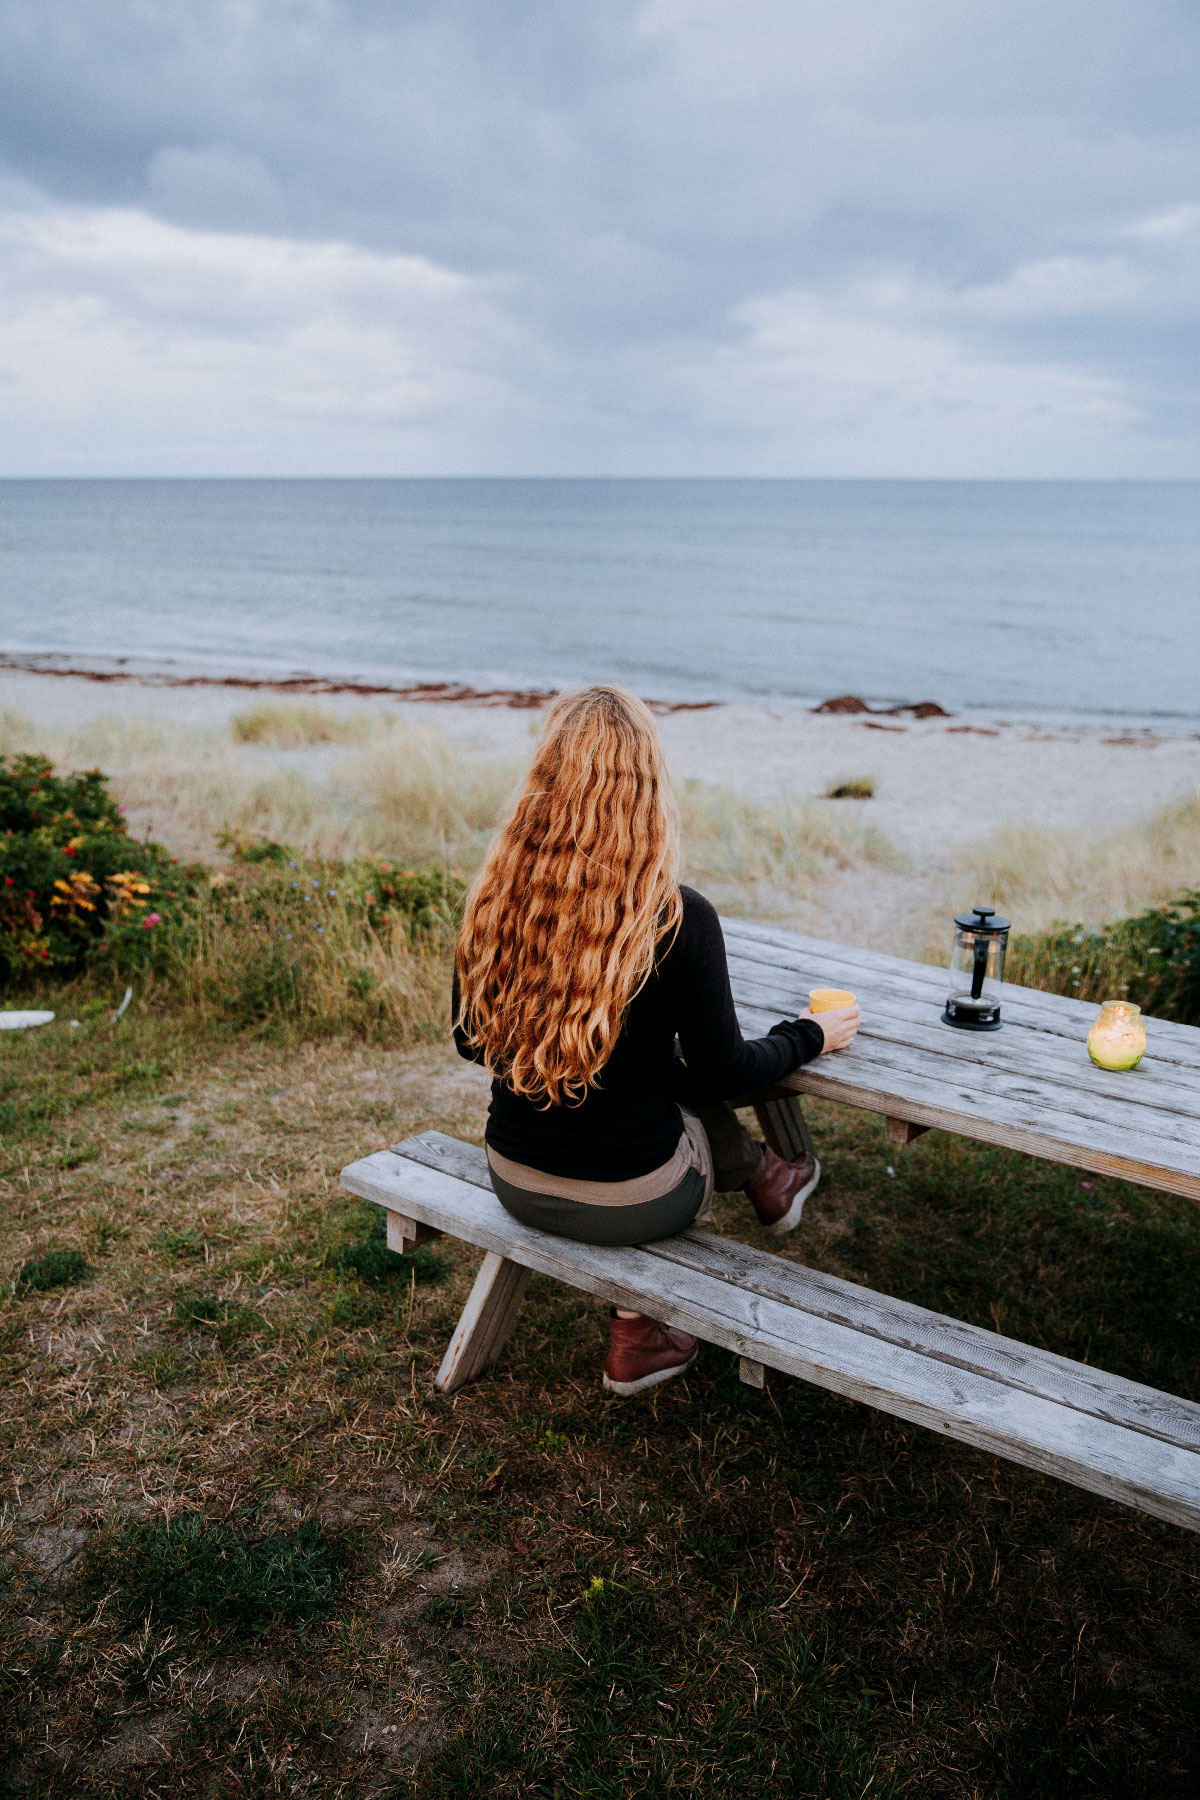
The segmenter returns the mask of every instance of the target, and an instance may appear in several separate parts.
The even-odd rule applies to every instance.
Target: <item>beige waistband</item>
[[[708,1164],[712,1158],[699,1120],[682,1108],[684,1129],[673,1156],[660,1167],[641,1176],[622,1181],[604,1182],[552,1175],[505,1158],[489,1146],[487,1156],[491,1167],[500,1178],[514,1187],[537,1194],[603,1206],[633,1206],[657,1199],[673,1190],[693,1168],[699,1171],[709,1180]]]

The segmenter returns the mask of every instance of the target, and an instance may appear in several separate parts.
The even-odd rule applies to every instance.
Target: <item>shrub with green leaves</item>
[[[292,846],[274,840],[253,838],[238,830],[224,829],[218,836],[218,844],[240,863],[263,870],[258,882],[227,890],[227,898],[238,898],[263,918],[288,909],[295,917],[307,903],[332,895],[363,910],[376,930],[386,924],[401,923],[412,937],[452,938],[461,918],[467,885],[461,873],[436,864],[407,870],[381,858],[361,857],[344,863],[305,857]]]
[[[1014,938],[1008,968],[1009,978],[1024,984],[1090,1001],[1126,997],[1152,1015],[1200,1025],[1200,890],[1182,893],[1174,902],[1095,930],[1064,924],[1037,936]]]
[[[249,866],[235,875],[217,875],[197,907],[193,934],[169,933],[171,960],[163,965],[172,987],[235,1024],[267,1031],[315,1035],[344,1030],[375,1037],[441,1028],[449,990],[448,957],[466,889],[461,875],[441,868],[406,870],[370,857],[344,863],[306,859],[278,845],[285,857],[258,855],[261,846],[241,841],[235,851],[236,860]]]
[[[411,870],[399,869],[387,862],[359,865],[361,871],[372,878],[367,904],[375,915],[390,915],[403,920],[412,934],[452,937],[461,919],[467,885],[459,871],[433,867]]]
[[[100,960],[124,972],[152,965],[162,924],[172,913],[181,911],[193,884],[192,872],[178,870],[164,847],[133,839],[99,769],[57,776],[50,760],[38,754],[0,758],[0,972],[13,979],[50,971],[73,974]]]

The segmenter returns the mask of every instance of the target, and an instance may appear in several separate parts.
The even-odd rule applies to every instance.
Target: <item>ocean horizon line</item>
[[[53,474],[38,472],[0,475],[0,485],[191,484],[311,483],[316,484],[471,483],[495,485],[531,483],[569,484],[574,483],[680,485],[847,486],[1091,488],[1104,487],[1140,488],[1200,486],[1200,475],[1149,476],[893,475],[633,474],[604,472],[582,473],[473,473],[469,472],[417,473],[185,473],[160,471],[152,474],[124,473]]]

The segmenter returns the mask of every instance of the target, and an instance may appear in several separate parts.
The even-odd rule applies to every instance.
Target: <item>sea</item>
[[[303,673],[380,682],[451,681],[479,688],[553,688],[606,679],[660,700],[806,702],[853,692],[876,706],[934,700],[951,710],[1192,722],[1200,716],[1200,483],[594,479],[9,480],[0,483],[0,651],[11,659],[48,653],[79,667],[115,656],[263,674]]]

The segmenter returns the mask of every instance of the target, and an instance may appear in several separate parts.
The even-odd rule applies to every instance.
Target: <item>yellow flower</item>
[[[121,917],[151,892],[150,886],[137,871],[115,873],[108,880],[110,907]]]
[[[92,912],[96,911],[95,898],[100,892],[99,884],[83,870],[71,875],[69,882],[57,878],[53,884],[56,891],[51,898],[51,907],[71,911],[78,910]]]

